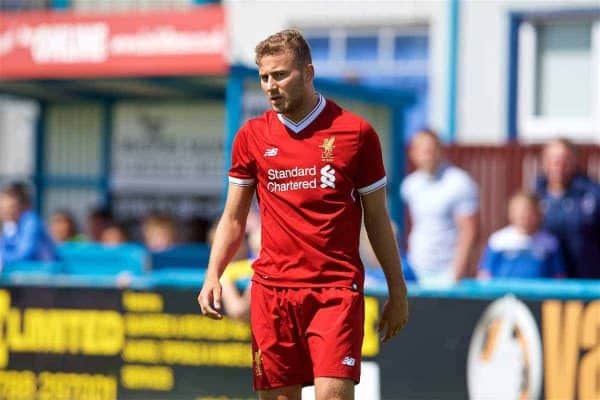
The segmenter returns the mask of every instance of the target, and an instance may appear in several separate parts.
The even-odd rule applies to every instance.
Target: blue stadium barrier
[[[54,275],[62,272],[64,268],[64,264],[60,262],[20,261],[16,262],[8,263],[2,266],[1,276],[7,281],[12,284],[27,284],[33,282],[45,283]]]
[[[126,245],[114,247],[106,247],[96,244],[76,243],[59,247],[62,261],[53,263],[31,262],[13,263],[5,265],[0,276],[0,283],[27,286],[36,285],[41,286],[126,287],[136,289],[151,289],[157,287],[190,288],[199,290],[204,280],[205,268],[188,266],[182,268],[170,267],[152,271],[145,270],[148,253],[143,247],[136,245]],[[409,296],[416,297],[458,298],[471,299],[491,299],[510,294],[526,299],[600,299],[600,280],[546,279],[497,279],[487,281],[465,280],[455,285],[446,287],[423,287],[413,282],[408,282]],[[365,291],[366,295],[381,296],[387,295],[386,281],[381,270],[368,270]],[[240,288],[244,288],[249,281],[237,282]]]
[[[67,274],[80,275],[96,275],[101,276],[106,275],[113,276],[124,272],[134,275],[142,274],[147,270],[148,258],[148,253],[142,246],[134,244],[126,244],[115,246],[107,246],[96,243],[67,243],[62,245],[58,249],[59,255],[64,264],[63,272]]]
[[[161,270],[153,271],[144,278],[154,287],[180,287],[200,289],[204,281],[205,274],[205,270],[200,268],[193,270],[190,268],[168,268]]]
[[[187,244],[180,244],[175,246],[170,249],[160,252],[152,253],[150,262],[152,270],[159,270],[167,268],[175,268],[179,269],[183,268],[196,269],[202,269],[207,267],[210,250],[209,245],[202,243],[189,243]]]
[[[64,269],[63,263],[59,261],[55,262],[26,261],[20,261],[18,262],[14,262],[8,263],[3,265],[1,270],[2,274],[25,273],[29,273],[52,274],[59,273]]]

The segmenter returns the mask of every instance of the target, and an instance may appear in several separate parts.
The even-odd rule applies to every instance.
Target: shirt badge
[[[326,162],[330,162],[334,161],[334,156],[333,151],[335,147],[334,143],[335,139],[335,137],[330,137],[332,138],[325,138],[322,143],[319,147],[323,149],[321,157],[321,160]]]

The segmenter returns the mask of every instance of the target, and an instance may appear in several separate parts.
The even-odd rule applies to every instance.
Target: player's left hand
[[[378,330],[381,335],[381,340],[384,344],[398,333],[408,321],[408,302],[406,296],[400,297],[390,297],[384,305],[381,317],[378,326]]]

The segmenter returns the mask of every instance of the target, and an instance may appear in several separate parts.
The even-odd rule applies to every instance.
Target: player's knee
[[[348,379],[332,378],[315,378],[315,384],[316,400],[354,400],[354,382]]]

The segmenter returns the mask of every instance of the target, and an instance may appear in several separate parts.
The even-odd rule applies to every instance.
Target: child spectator
[[[128,242],[128,235],[123,226],[116,222],[112,222],[107,224],[100,234],[100,241],[103,245],[110,246],[117,246]]]
[[[88,240],[94,242],[102,242],[101,237],[105,229],[114,223],[113,215],[109,209],[104,207],[99,207],[91,210],[88,214],[86,218],[85,234]]]
[[[230,318],[241,321],[249,322],[250,312],[250,298],[251,278],[253,273],[252,264],[255,258],[259,256],[261,245],[261,238],[260,221],[246,226],[246,234],[240,247],[243,251],[237,253],[233,261],[229,264],[221,277],[223,307]],[[238,290],[238,283],[247,283],[245,291]],[[251,218],[253,213],[251,211],[248,218]]]
[[[71,213],[65,210],[56,210],[51,216],[49,220],[49,231],[50,235],[55,242],[55,243],[60,244],[66,242],[83,240],[83,236],[79,234],[75,220]]]
[[[541,215],[538,198],[533,195],[523,192],[519,192],[511,197],[508,208],[508,216],[510,225],[492,234],[480,264],[480,278],[559,278],[565,276],[565,266],[557,239],[549,233],[540,229]]]
[[[177,242],[177,234],[175,222],[172,218],[166,215],[154,214],[148,217],[143,221],[142,228],[142,234],[145,245],[149,251],[154,253],[168,250],[174,246]]]

